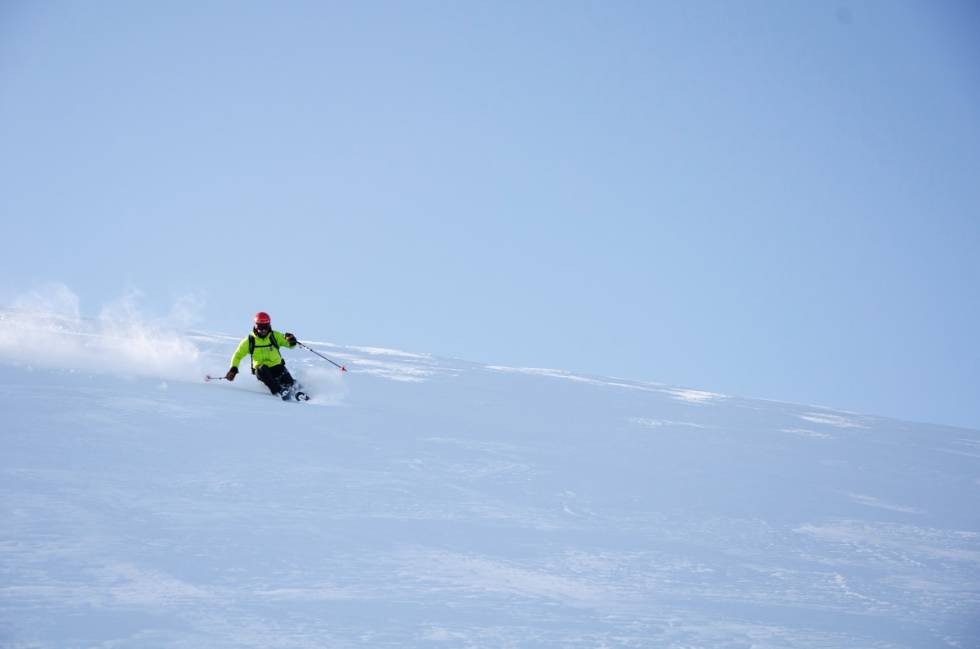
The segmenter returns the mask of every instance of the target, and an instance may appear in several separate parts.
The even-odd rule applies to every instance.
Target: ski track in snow
[[[286,351],[287,363],[315,395],[310,404],[288,404],[269,397],[250,376],[206,384],[199,377],[225,367],[236,337],[195,331],[191,372],[151,361],[137,373],[92,361],[91,337],[76,335],[71,315],[48,319],[44,337],[66,355],[30,359],[0,339],[9,361],[0,383],[0,402],[7,422],[0,439],[0,642],[3,648],[136,647],[536,647],[905,648],[980,646],[980,432],[890,421],[822,408],[749,400],[695,390],[539,369],[480,365],[381,348],[308,343],[351,369],[343,375],[308,353]],[[170,332],[132,327],[140,346]],[[7,327],[41,320],[3,313]]]

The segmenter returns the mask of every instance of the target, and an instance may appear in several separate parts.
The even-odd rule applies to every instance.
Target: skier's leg
[[[289,399],[293,394],[295,382],[293,378],[285,367],[285,362],[275,367],[278,369],[278,375],[277,379],[280,386],[279,396],[285,400]]]
[[[296,381],[294,379],[286,368],[284,363],[276,367],[281,367],[281,372],[279,376],[279,382],[281,386],[286,387],[292,387]]]
[[[287,369],[283,365],[283,372],[280,378],[280,382],[284,389],[294,398],[298,401],[308,401],[310,397],[306,393],[301,385],[291,375]]]
[[[272,394],[278,395],[281,390],[277,374],[274,372],[274,368],[265,366],[259,366],[256,370],[256,378],[262,382],[269,389]]]
[[[294,380],[285,367],[284,362],[274,366],[267,368],[268,373],[272,378],[277,389],[273,392],[285,400],[291,396],[291,392]]]

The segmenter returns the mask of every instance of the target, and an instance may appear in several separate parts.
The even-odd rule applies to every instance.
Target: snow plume
[[[193,297],[180,298],[165,318],[150,318],[139,310],[140,293],[134,291],[103,307],[96,318],[82,317],[79,297],[65,285],[58,283],[45,285],[15,299],[9,307],[0,311],[0,357],[4,362],[77,371],[182,380],[198,380],[201,374],[200,350],[177,330],[192,322],[194,311],[200,308],[200,300]]]
[[[296,363],[291,363],[290,371],[294,374],[296,379],[313,395],[310,403],[332,406],[341,404],[348,393],[348,383],[344,379],[344,375],[334,367],[315,366],[309,364],[296,368]]]

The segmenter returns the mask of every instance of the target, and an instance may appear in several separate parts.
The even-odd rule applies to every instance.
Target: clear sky
[[[7,2],[0,4],[0,207],[4,234],[3,301],[50,281],[67,284],[90,314],[132,289],[142,291],[145,308],[164,313],[180,296],[196,296],[198,328],[244,334],[254,311],[268,310],[277,327],[342,344],[377,345],[500,364],[551,367],[980,428],[980,12],[972,2],[192,2]]]

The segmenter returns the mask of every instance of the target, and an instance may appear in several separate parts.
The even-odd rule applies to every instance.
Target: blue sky
[[[197,296],[201,329],[244,333],[255,310],[270,310],[277,326],[338,343],[378,345],[501,364],[561,368],[978,428],[980,381],[980,84],[978,78],[980,12],[970,3],[848,2],[223,3],[4,3],[0,11],[0,214],[5,225],[4,301],[49,281],[67,284],[91,313],[130,290],[141,290],[146,309],[164,312],[181,296]]]

